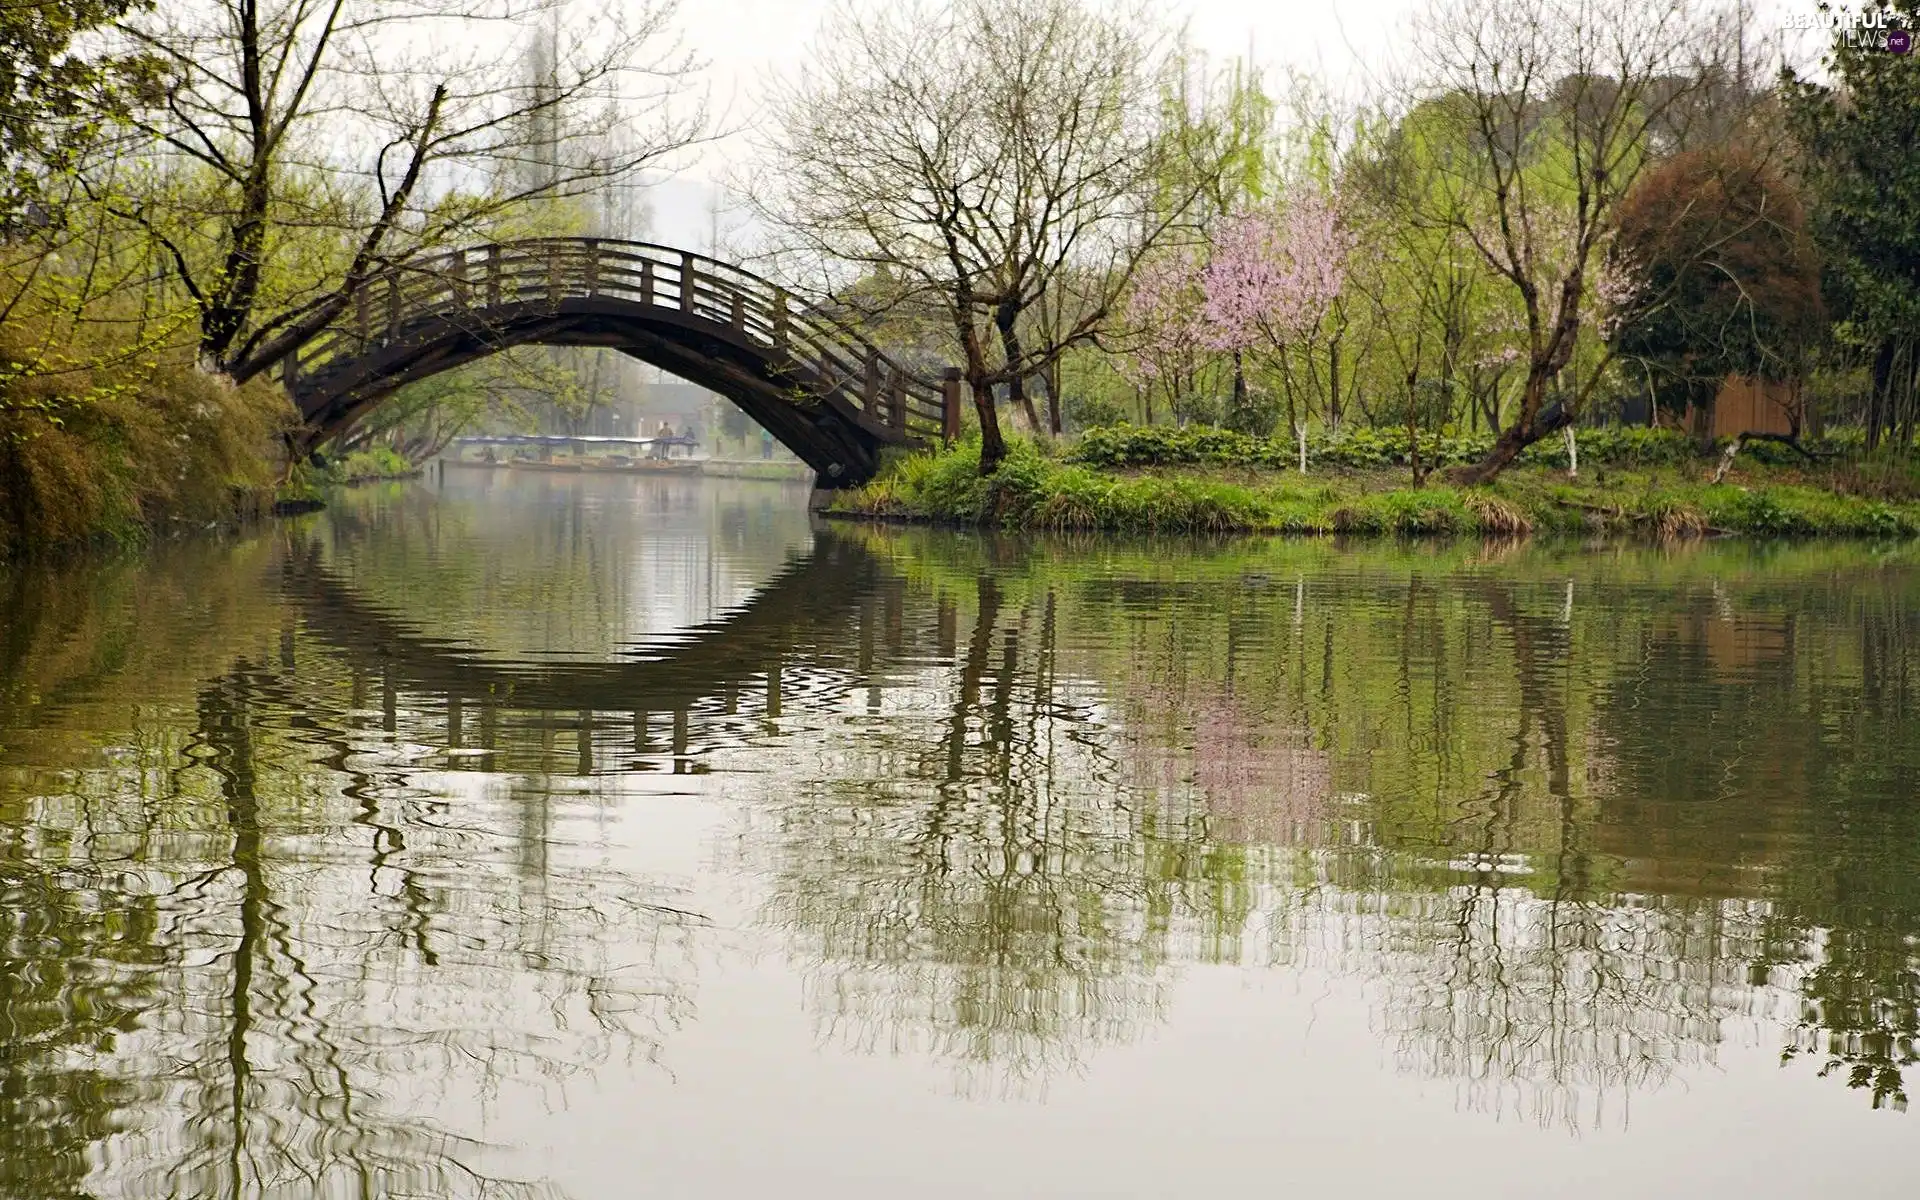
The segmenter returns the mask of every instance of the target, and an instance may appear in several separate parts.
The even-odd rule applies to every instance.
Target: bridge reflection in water
[[[323,566],[316,546],[286,559],[280,586],[298,603],[304,627],[351,667],[355,708],[368,707],[374,695],[388,731],[396,730],[404,693],[415,737],[428,735],[418,722],[437,707],[440,747],[475,769],[510,771],[564,769],[578,775],[656,768],[667,754],[676,773],[693,770],[701,723],[778,718],[797,708],[830,709],[907,652],[901,619],[904,584],[855,543],[825,538],[812,553],[776,574],[739,611],[711,623],[692,626],[667,645],[621,662],[507,665],[411,627],[405,618],[361,597]],[[553,757],[556,738],[572,739],[576,754],[564,764]]]

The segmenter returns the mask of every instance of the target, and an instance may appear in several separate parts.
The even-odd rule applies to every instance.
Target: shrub
[[[168,348],[145,356],[113,341],[111,323],[82,323],[80,337],[67,337],[64,317],[58,322],[21,304],[0,329],[0,555],[95,541],[137,542],[162,525],[210,523],[230,519],[242,505],[265,505],[281,458],[276,437],[293,418],[279,387],[259,379],[241,387],[197,369],[190,348]]]

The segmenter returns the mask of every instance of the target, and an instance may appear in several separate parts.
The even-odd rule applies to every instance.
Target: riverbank
[[[814,472],[803,463],[791,461],[711,459],[609,459],[602,456],[545,460],[510,458],[493,461],[452,458],[444,459],[448,466],[459,469],[548,471],[645,476],[685,476],[801,483],[810,481]]]
[[[237,524],[269,511],[282,460],[278,435],[293,419],[281,389],[261,379],[241,387],[197,369],[188,350],[156,350],[151,358],[138,358],[113,345],[89,346],[82,335],[17,314],[0,328],[0,560],[96,546],[139,545],[171,534]]]
[[[978,476],[978,443],[900,457],[864,487],[835,494],[825,510],[829,516],[1003,529],[1296,534],[1518,536],[1535,532],[1592,533],[1669,538],[1718,535],[1901,538],[1920,536],[1920,491],[1908,466],[1866,468],[1843,455],[1800,465],[1785,447],[1769,446],[1741,454],[1716,483],[1721,451],[1703,454],[1681,435],[1640,429],[1587,435],[1577,475],[1568,476],[1564,446],[1540,447],[1490,486],[1466,488],[1445,483],[1438,470],[1416,488],[1391,435],[1374,431],[1309,446],[1309,471],[1289,467],[1283,444],[1215,431],[1131,430],[1092,430],[1079,444],[1051,456],[1032,444],[1016,443],[994,477]],[[1452,438],[1422,449],[1440,467],[1470,460],[1474,446]]]

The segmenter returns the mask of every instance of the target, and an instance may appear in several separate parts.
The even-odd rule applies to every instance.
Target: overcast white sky
[[[1188,0],[1163,6],[1168,21],[1187,23],[1190,43],[1218,62],[1248,54],[1275,81],[1289,68],[1313,73],[1341,92],[1360,89],[1370,72],[1408,42],[1414,16],[1426,8],[1430,0]],[[836,0],[682,0],[678,22],[686,47],[709,64],[702,78],[711,91],[714,109],[735,126],[751,122],[765,79],[795,72],[805,60],[807,48],[836,6]],[[653,191],[655,239],[704,248],[708,240],[710,180],[723,177],[751,154],[743,138],[733,138],[709,149],[676,179]],[[1764,17],[1813,10],[1817,0],[1757,0],[1756,7]]]

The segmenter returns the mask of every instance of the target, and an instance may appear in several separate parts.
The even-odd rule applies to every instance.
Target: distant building
[[[1684,430],[1698,437],[1730,437],[1743,433],[1794,433],[1794,415],[1802,401],[1801,384],[1792,381],[1766,380],[1731,374],[1722,384],[1709,413],[1691,405],[1679,413],[1662,407],[1656,414],[1659,426]],[[1648,405],[1644,395],[1629,398],[1621,408],[1621,420],[1630,425],[1648,424]]]

